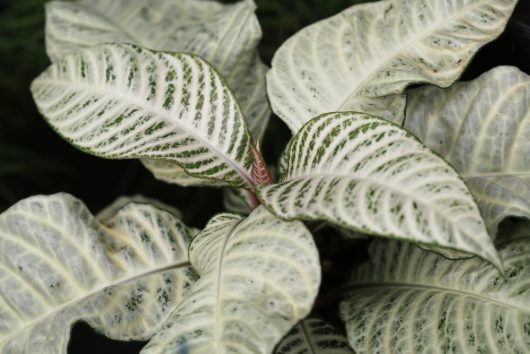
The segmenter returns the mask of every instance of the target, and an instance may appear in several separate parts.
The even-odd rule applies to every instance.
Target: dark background
[[[148,171],[137,161],[125,161],[105,160],[84,154],[69,145],[50,129],[37,112],[28,88],[33,78],[50,64],[44,49],[44,0],[0,0],[0,212],[21,199],[36,194],[48,194],[64,191],[82,199],[94,213],[111,202],[118,196],[140,194],[158,199],[175,206],[183,212],[183,218],[188,225],[202,227],[209,218],[223,209],[221,190],[207,188],[185,188],[156,181]],[[258,7],[257,14],[263,29],[263,39],[258,49],[264,61],[269,65],[274,52],[284,40],[301,28],[322,18],[328,17],[360,1],[332,0],[256,0]],[[530,0],[520,0],[519,5],[511,19],[505,32],[495,41],[483,48],[469,65],[462,78],[466,80],[472,79],[491,68],[500,65],[514,65],[530,74]],[[137,353],[144,343],[123,343],[113,342],[94,333],[87,325],[79,324],[74,327],[69,352],[77,354],[82,353]],[[290,135],[285,125],[274,116],[263,141],[265,158],[270,162],[276,161]],[[331,261],[337,264],[349,262],[352,256],[347,247],[338,255]]]

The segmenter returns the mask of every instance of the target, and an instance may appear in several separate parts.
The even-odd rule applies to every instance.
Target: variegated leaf
[[[530,352],[530,237],[513,240],[501,247],[500,254],[504,261],[507,278],[502,278],[494,267],[477,258],[453,261],[423,250],[408,243],[390,242],[372,243],[370,250],[370,262],[361,266],[354,274],[349,284],[350,296],[341,304],[341,316],[346,323],[349,342],[358,353],[416,354],[425,353],[433,354],[444,353],[507,353],[522,354]]]
[[[282,340],[277,346],[273,354],[354,354],[345,336],[341,333],[332,325],[317,317],[309,317],[299,322]]]
[[[54,61],[86,47],[109,42],[122,43],[131,43],[155,50],[193,53],[207,60],[222,74],[237,97],[251,132],[257,140],[263,136],[270,114],[265,87],[265,75],[267,68],[260,60],[256,47],[261,37],[261,29],[254,13],[256,6],[252,0],[247,0],[234,4],[223,4],[212,1],[180,0],[165,1],[159,0],[115,0],[110,2],[105,0],[83,0],[76,2],[53,1],[46,4],[46,43],[48,55]],[[180,166],[163,161],[146,160],[143,164],[159,179],[184,186],[193,185],[212,185],[212,181],[196,178],[186,174]]]
[[[430,247],[440,247],[482,257],[501,269],[501,262],[484,225],[478,209],[467,187],[454,170],[445,162],[403,129],[382,119],[354,112],[327,113],[310,121],[291,140],[286,150],[287,171],[280,177],[280,183],[258,188],[258,196],[269,210],[282,219],[324,220],[339,226],[364,233],[412,241]]]
[[[465,180],[478,203],[491,235],[496,235],[498,223],[508,216],[514,216],[530,218],[530,77],[515,67],[497,67],[470,82],[461,82],[447,89],[432,87],[426,87],[410,90],[405,128],[412,132],[424,143],[453,165]]]
[[[294,133],[306,122],[314,116],[330,111],[356,111],[369,113],[400,123],[404,117],[405,97],[401,94],[407,85],[417,82],[427,82],[446,87],[458,78],[476,52],[481,46],[497,37],[503,30],[517,0],[387,0],[374,3],[356,5],[328,19],[316,23],[300,31],[284,43],[274,56],[271,69],[267,75],[268,94],[274,112],[284,120]]]
[[[252,158],[250,151],[251,138],[236,100],[224,81],[212,67],[197,56],[181,53],[160,53],[125,44],[106,44],[92,47],[67,56],[49,68],[32,83],[31,89],[39,110],[58,133],[75,146],[89,153],[102,157],[118,159],[146,158],[162,160],[180,165],[191,175],[235,186],[247,186],[252,184],[250,173]]]
[[[144,349],[142,354],[183,353],[258,353],[270,354],[275,345],[289,330],[298,321],[309,313],[317,293],[320,282],[319,256],[311,234],[300,221],[284,222],[274,217],[262,206],[253,211],[246,220],[232,214],[221,214],[213,218],[202,232],[194,238],[190,248],[190,260],[201,276],[191,289],[190,293],[168,320],[161,331],[157,333]]]
[[[153,335],[187,292],[196,277],[188,264],[187,249],[190,238],[189,229],[177,219],[167,212],[145,204],[128,204],[103,224],[93,217],[82,202],[65,193],[49,196],[37,196],[21,201],[0,215],[0,354],[66,354],[70,328],[78,320],[86,321],[98,331],[114,339],[131,340],[145,340]]]
[[[112,219],[119,210],[125,207],[129,204],[147,204],[157,208],[158,209],[166,211],[175,217],[180,218],[182,217],[182,213],[179,210],[172,206],[155,199],[143,196],[143,195],[138,194],[131,196],[121,196],[116,199],[112,203],[101,210],[96,214],[96,218],[101,222],[105,222],[110,219]]]

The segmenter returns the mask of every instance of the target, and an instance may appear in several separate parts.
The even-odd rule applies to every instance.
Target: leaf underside
[[[141,354],[182,353],[271,353],[275,345],[289,330],[293,325],[309,313],[317,293],[320,282],[320,267],[318,253],[311,235],[301,222],[284,222],[274,217],[262,206],[253,211],[247,219],[231,214],[221,214],[213,218],[202,232],[195,237],[190,247],[190,260],[201,277],[193,286],[188,296],[171,316],[162,329],[145,347]]]
[[[497,67],[470,82],[460,82],[447,89],[432,87],[417,88],[409,91],[405,128],[415,134],[419,139],[449,162],[462,175],[478,203],[491,235],[496,235],[499,222],[508,216],[530,217],[530,77],[515,67]]]
[[[0,354],[66,353],[71,325],[80,320],[87,322],[98,331],[111,338],[123,340],[146,340],[153,335],[188,291],[196,276],[188,264],[187,249],[191,236],[188,228],[172,215],[167,212],[145,204],[129,203],[101,224],[80,201],[66,194],[31,197],[16,204],[0,216]]]
[[[510,242],[501,247],[500,254],[504,261],[507,276],[504,280],[495,268],[477,258],[455,261],[449,260],[430,252],[424,251],[408,243],[390,242],[378,242],[371,245],[370,252],[371,261],[358,269],[350,282],[351,294],[341,305],[341,316],[345,322],[351,346],[359,353],[493,353],[515,353],[522,354],[530,352],[530,237],[525,237]]]
[[[75,146],[87,152],[101,157],[119,159],[147,158],[161,160],[180,165],[191,175],[213,180],[226,185],[243,186],[251,184],[250,170],[252,161],[250,150],[251,138],[236,100],[224,81],[212,67],[200,58],[191,54],[155,52],[126,44],[105,44],[89,48],[65,57],[51,66],[32,83],[31,90],[37,106],[48,122],[61,136]]]
[[[273,110],[295,133],[305,123],[318,114],[336,111],[361,111],[382,117],[400,124],[404,116],[405,98],[402,92],[411,83],[426,82],[446,87],[456,81],[473,56],[481,46],[497,37],[503,30],[518,0],[434,0],[428,1],[389,0],[353,6],[334,16],[303,29],[286,41],[275,54],[271,69],[267,75],[267,90]]]
[[[501,269],[501,262],[484,225],[478,209],[467,187],[450,166],[403,129],[382,119],[354,112],[327,113],[310,121],[293,137],[285,151],[286,170],[280,179],[280,183],[258,188],[258,197],[270,211],[282,219],[324,220],[341,227],[364,233],[406,240],[437,248],[441,247],[479,256],[491,262]]]

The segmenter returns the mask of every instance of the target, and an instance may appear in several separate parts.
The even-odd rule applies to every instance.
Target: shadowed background
[[[84,154],[66,143],[48,127],[35,108],[29,90],[30,81],[49,65],[44,46],[44,0],[0,0],[0,212],[21,199],[36,194],[48,194],[64,191],[82,199],[92,211],[96,212],[119,196],[139,194],[159,199],[180,209],[186,224],[201,228],[212,215],[223,210],[221,190],[207,188],[184,188],[157,181],[138,161],[126,161],[106,160]],[[274,53],[282,42],[301,28],[320,19],[328,17],[360,1],[334,0],[256,0],[258,7],[257,14],[263,30],[263,39],[258,49],[265,63],[269,64]],[[479,52],[463,75],[464,80],[472,79],[491,68],[500,65],[514,65],[530,74],[530,0],[521,0],[504,34]],[[138,353],[143,343],[117,343],[97,335],[83,323],[73,329],[69,353]],[[288,129],[279,119],[273,117],[263,142],[264,154],[269,163],[275,162],[290,136]],[[333,260],[338,263],[350,261],[352,256],[348,247]]]

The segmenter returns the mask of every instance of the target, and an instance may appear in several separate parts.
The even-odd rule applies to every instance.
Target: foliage
[[[529,242],[530,197],[529,162],[530,77],[514,67],[496,67],[473,81],[455,83],[480,47],[500,36],[518,1],[386,0],[340,8],[344,11],[300,30],[277,49],[270,69],[261,61],[257,48],[262,34],[253,0],[226,3],[192,0],[125,1],[82,0],[46,3],[46,51],[53,63],[31,83],[31,96],[47,124],[67,142],[85,153],[112,160],[139,160],[157,179],[181,186],[224,187],[224,204],[233,212],[214,215],[200,230],[183,223],[191,209],[199,210],[202,220],[210,217],[201,198],[189,198],[181,210],[144,196],[122,197],[93,216],[83,202],[65,193],[22,199],[0,215],[0,353],[67,353],[72,324],[82,320],[104,335],[117,340],[149,340],[141,353],[369,353],[524,352],[530,350]],[[284,148],[265,131],[272,110],[294,133],[279,159],[278,178],[261,153],[261,144]],[[329,265],[329,257],[369,243],[368,256]],[[60,164],[33,165],[34,169],[61,175]],[[299,5],[266,5],[263,10],[285,15],[284,7],[309,8]],[[347,337],[333,319],[338,301]],[[110,182],[118,170],[100,177]],[[416,83],[432,84],[407,89]]]

